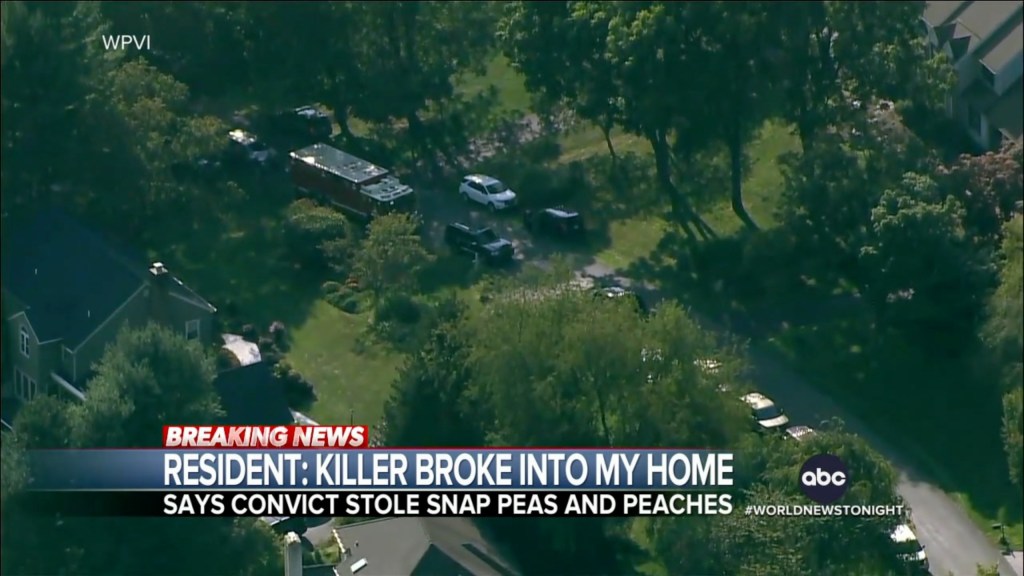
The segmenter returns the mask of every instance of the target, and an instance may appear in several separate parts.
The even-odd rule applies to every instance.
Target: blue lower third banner
[[[426,490],[620,490],[635,491],[726,489],[733,485],[733,454],[701,450],[480,449],[366,450],[258,450],[134,449],[130,450],[43,450],[30,453],[31,489],[48,491],[61,490],[311,490],[415,491]]]
[[[60,515],[64,517],[188,517],[192,516],[213,517],[380,517],[403,516],[426,517],[571,517],[698,516],[730,514],[733,510],[731,494],[697,492],[673,493],[611,491],[607,492],[575,492],[563,490],[551,492],[508,492],[486,491],[452,492],[326,492],[292,491],[252,492],[170,492],[148,491],[124,492],[96,491],[25,492],[18,495],[29,510],[41,515]]]

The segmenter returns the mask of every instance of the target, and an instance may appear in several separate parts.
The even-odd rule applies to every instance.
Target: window
[[[26,401],[31,401],[37,393],[36,382],[20,370],[15,369],[15,383],[16,387],[15,392],[18,397]]]
[[[979,136],[982,132],[982,118],[980,112],[971,105],[968,105],[967,109],[968,117],[967,117],[969,129]]]
[[[990,87],[994,88],[995,84],[995,75],[993,71],[983,64],[980,66],[980,70],[979,74],[982,80]]]
[[[30,357],[30,335],[28,330],[25,326],[21,326],[19,332],[19,347],[21,354],[26,357]]]
[[[185,333],[186,339],[191,340],[198,339],[200,336],[200,320],[197,319],[186,322]]]

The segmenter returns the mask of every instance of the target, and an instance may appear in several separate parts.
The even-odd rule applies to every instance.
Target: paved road
[[[763,347],[755,345],[749,352],[754,371],[752,378],[757,387],[784,405],[795,424],[813,425],[836,416],[842,420],[848,430],[861,436],[890,461],[899,475],[898,489],[912,511],[912,518],[931,561],[931,572],[936,576],[976,576],[976,566],[998,564],[1001,576],[1024,576],[1020,555],[1004,558],[1000,552],[972,522],[961,506],[940,489],[922,477],[898,451],[873,432],[860,420],[810,385],[801,377],[790,370],[772,353]],[[599,263],[593,263],[580,270],[585,275],[611,277],[624,284],[634,283],[630,279],[616,276],[614,270]],[[653,305],[662,297],[648,286],[634,285],[636,289],[648,296]]]

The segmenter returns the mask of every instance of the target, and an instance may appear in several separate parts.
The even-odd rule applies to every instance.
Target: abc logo
[[[829,504],[841,498],[848,488],[849,480],[848,470],[843,462],[837,456],[826,454],[821,454],[809,458],[801,467],[799,479],[799,486],[802,492],[810,499],[820,504]]]

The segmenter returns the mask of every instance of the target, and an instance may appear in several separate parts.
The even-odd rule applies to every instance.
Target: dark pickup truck
[[[446,244],[453,250],[468,254],[489,264],[495,265],[506,264],[512,261],[515,253],[514,247],[510,241],[500,237],[490,228],[480,228],[474,229],[464,224],[458,223],[454,223],[446,225],[444,237]]]
[[[524,212],[523,217],[524,224],[528,231],[564,239],[578,239],[586,235],[582,216],[576,211],[562,207],[555,207],[536,211],[528,210]]]

